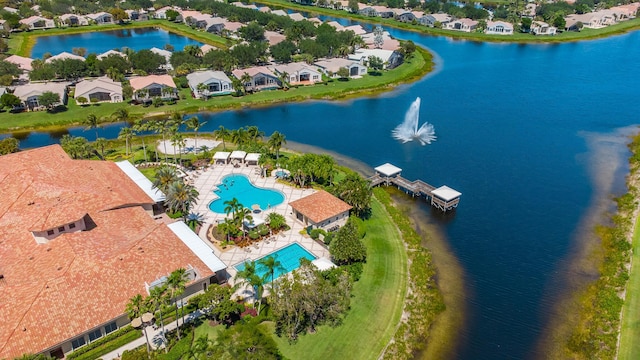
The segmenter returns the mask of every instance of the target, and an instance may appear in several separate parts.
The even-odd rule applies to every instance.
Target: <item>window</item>
[[[65,231],[65,227],[63,226],[62,226],[58,228],[58,232],[64,232]]]
[[[54,230],[48,230],[47,233],[47,235],[53,235],[54,234]]]
[[[68,225],[69,229],[74,229],[76,227],[75,223],[72,223]]]
[[[86,344],[86,341],[84,337],[82,336],[72,341],[72,347],[74,350]]]
[[[106,325],[105,328],[105,334],[108,334],[118,329],[117,328],[116,322],[112,322],[112,323]]]
[[[101,329],[96,329],[96,330],[89,333],[89,342],[92,342],[102,337],[102,334]]]
[[[316,75],[314,75],[313,78],[315,80],[317,80],[319,77]]]

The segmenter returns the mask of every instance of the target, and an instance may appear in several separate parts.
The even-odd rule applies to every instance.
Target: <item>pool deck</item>
[[[229,282],[233,285],[233,278],[236,274],[235,265],[246,260],[254,260],[294,242],[298,243],[319,258],[329,258],[330,254],[327,248],[310,238],[299,233],[305,227],[293,217],[291,208],[288,203],[309,195],[316,191],[309,189],[299,189],[278,182],[275,177],[261,177],[257,166],[243,166],[235,168],[232,164],[226,165],[214,165],[195,177],[193,183],[200,194],[198,201],[191,211],[205,215],[205,221],[198,235],[211,247],[215,255],[219,257],[228,267],[227,271],[230,276]],[[209,210],[208,204],[217,197],[213,192],[224,176],[232,174],[243,174],[249,177],[253,185],[258,187],[275,189],[281,191],[285,196],[284,202],[263,212],[259,215],[264,218],[271,212],[275,212],[284,216],[291,229],[273,236],[275,240],[267,244],[265,240],[246,248],[232,246],[228,250],[222,251],[208,241],[206,235],[209,225],[226,218],[226,214],[219,214]],[[243,204],[249,207],[253,204]]]

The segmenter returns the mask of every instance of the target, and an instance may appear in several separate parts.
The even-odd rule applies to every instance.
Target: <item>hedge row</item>
[[[90,343],[66,356],[67,359],[84,360],[89,360],[96,359],[103,355],[108,353],[142,336],[141,333],[131,326],[125,326],[107,335],[96,341]]]

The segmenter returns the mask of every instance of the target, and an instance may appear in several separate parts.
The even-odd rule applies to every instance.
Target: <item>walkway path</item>
[[[119,359],[121,355],[124,351],[132,350],[145,345],[146,339],[141,333],[141,337],[115,350],[100,357],[100,359],[107,360]],[[163,338],[162,329],[158,323],[158,328],[154,330],[153,326],[148,326],[146,329],[150,344],[155,349],[161,348],[163,345]],[[204,314],[199,309],[189,314],[185,315],[185,321],[187,323],[196,319]],[[178,320],[177,320],[165,325],[165,332],[169,332],[176,329]],[[182,324],[181,318],[180,320],[181,324]]]

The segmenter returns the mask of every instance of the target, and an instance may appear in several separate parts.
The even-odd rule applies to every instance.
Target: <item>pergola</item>
[[[230,155],[230,160],[233,161],[239,161],[240,163],[244,163],[247,153],[245,151],[235,150]]]
[[[257,165],[261,155],[260,153],[248,153],[244,159],[246,164],[251,165]]]
[[[214,163],[217,164],[221,163],[224,164],[228,164],[229,159],[231,154],[230,152],[216,152],[213,157]]]

